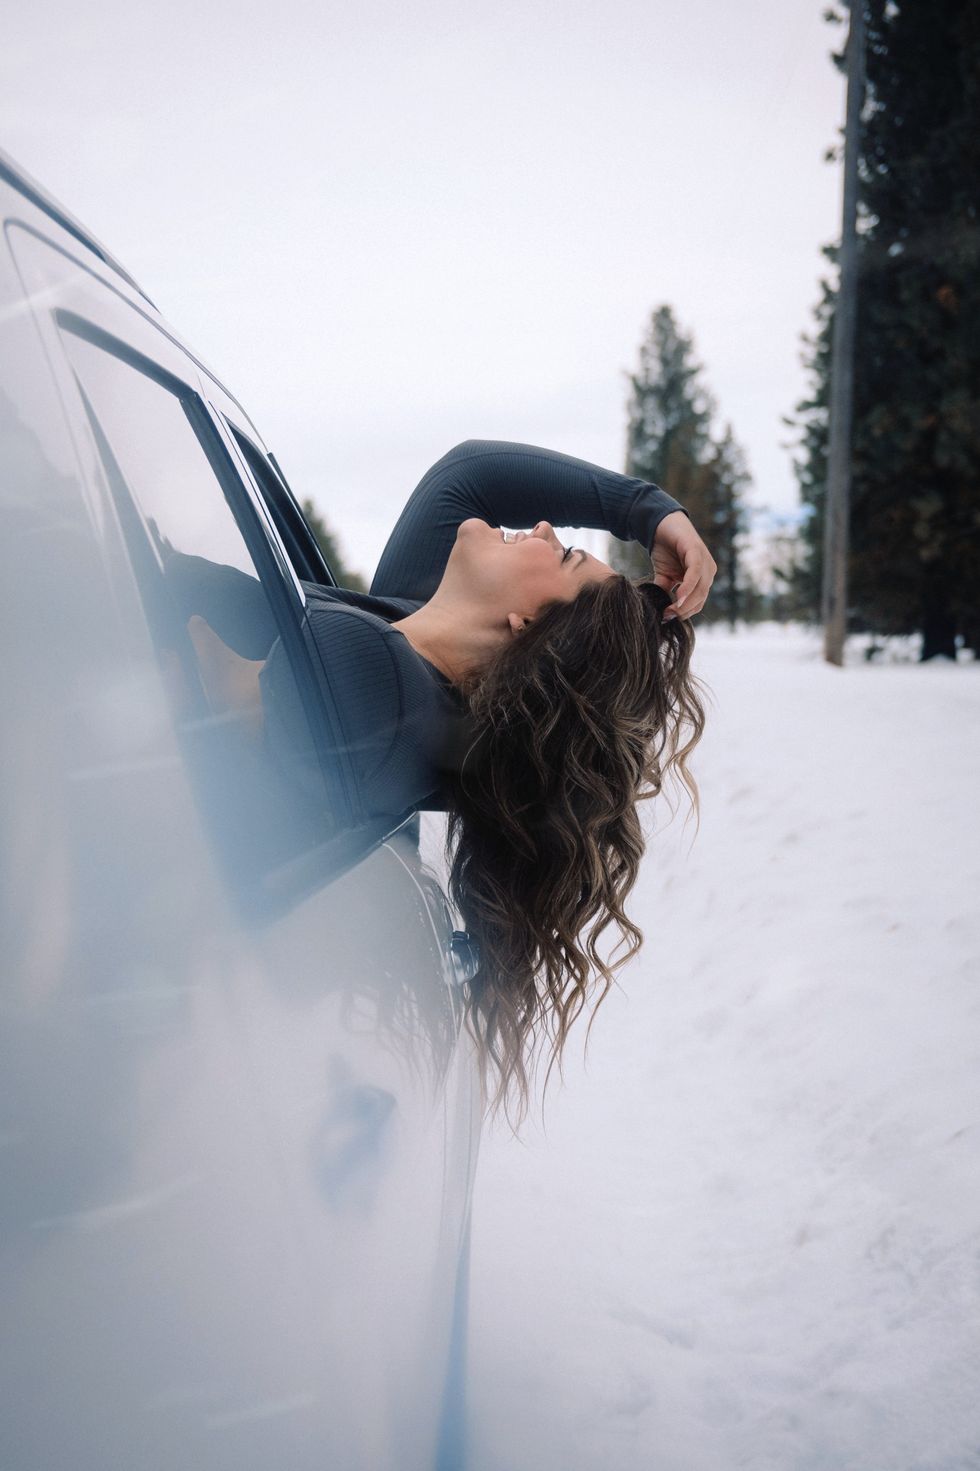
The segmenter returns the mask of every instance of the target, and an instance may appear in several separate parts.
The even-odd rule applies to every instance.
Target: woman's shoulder
[[[425,726],[434,715],[451,713],[458,704],[444,675],[414,650],[410,642],[391,623],[419,606],[409,600],[377,599],[365,594],[332,596],[333,591],[346,595],[347,590],[320,589],[308,598],[307,619],[321,678],[333,700],[343,709],[342,718],[359,746],[383,744],[388,749],[399,739],[416,737],[419,720]],[[390,605],[404,602],[404,610]]]
[[[307,600],[307,623],[325,680],[337,692],[342,690],[366,703],[367,719],[377,718],[381,708],[403,707],[411,691],[417,697],[437,672],[417,655],[407,639],[390,624],[406,614],[399,609],[372,607],[370,602],[387,603],[391,600],[369,599],[367,595],[355,595],[358,601],[329,595],[332,590],[324,589]]]
[[[419,605],[406,600],[372,599],[367,595],[333,596],[334,589],[318,589],[308,597],[307,615],[321,690],[331,706],[358,782],[360,799],[370,813],[399,813],[432,797],[440,784],[448,746],[454,750],[461,703],[443,675],[416,652],[404,635],[390,626],[389,617],[405,615]],[[384,603],[388,618],[371,604]],[[389,608],[395,602],[405,602],[405,610]]]
[[[383,720],[387,725],[401,702],[401,684],[398,671],[402,640],[391,628],[388,620],[378,612],[343,599],[317,595],[308,598],[306,620],[320,677],[327,689],[345,708],[345,714],[359,725]]]
[[[421,605],[418,600],[383,596],[341,587],[328,587],[317,583],[303,582],[308,608],[313,608],[353,610],[383,622],[401,618],[418,609]]]

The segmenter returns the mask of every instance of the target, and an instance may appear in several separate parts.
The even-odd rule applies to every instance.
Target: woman
[[[623,911],[645,847],[636,804],[660,791],[665,772],[675,766],[696,804],[697,789],[684,764],[703,728],[704,714],[689,667],[694,639],[690,618],[704,606],[717,566],[683,509],[659,487],[541,447],[497,441],[466,441],[428,470],[406,505],[382,556],[369,595],[306,584],[309,618],[327,697],[336,715],[355,822],[430,807],[448,809],[452,894],[478,947],[480,967],[468,987],[467,1012],[494,1107],[511,1099],[525,1112],[533,1060],[543,1052],[559,1063],[568,1030],[600,980],[602,1001],[616,969],[638,949],[643,935]],[[199,615],[189,625],[200,657],[241,703],[261,712],[270,737],[285,751],[302,724],[285,713],[295,696],[284,652],[277,640],[263,661],[239,657]],[[584,550],[561,545],[551,523],[599,528],[650,550],[652,576],[633,582]],[[598,946],[608,928],[617,929],[625,952],[615,961]],[[294,744],[284,765],[312,759]]]

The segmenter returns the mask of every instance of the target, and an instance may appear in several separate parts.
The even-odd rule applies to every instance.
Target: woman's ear
[[[513,636],[519,635],[532,620],[527,615],[519,615],[512,612],[507,615],[508,625]]]

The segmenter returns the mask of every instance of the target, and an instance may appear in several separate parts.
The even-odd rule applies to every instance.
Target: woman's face
[[[511,540],[505,541],[503,531],[475,517],[461,522],[442,582],[446,591],[479,603],[502,619],[512,612],[532,619],[546,602],[572,600],[585,585],[615,575],[613,568],[584,550],[560,542],[549,522],[541,521],[530,531],[510,532]]]

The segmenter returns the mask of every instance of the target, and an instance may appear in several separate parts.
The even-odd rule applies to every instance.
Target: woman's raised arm
[[[461,521],[477,516],[492,525],[526,529],[545,519],[557,526],[577,526],[605,530],[624,540],[635,540],[651,551],[657,526],[666,514],[685,509],[655,484],[612,471],[563,453],[533,445],[500,441],[469,440],[454,447],[426,472],[408,501],[386,545],[371,586],[371,594],[428,601],[438,586]]]

